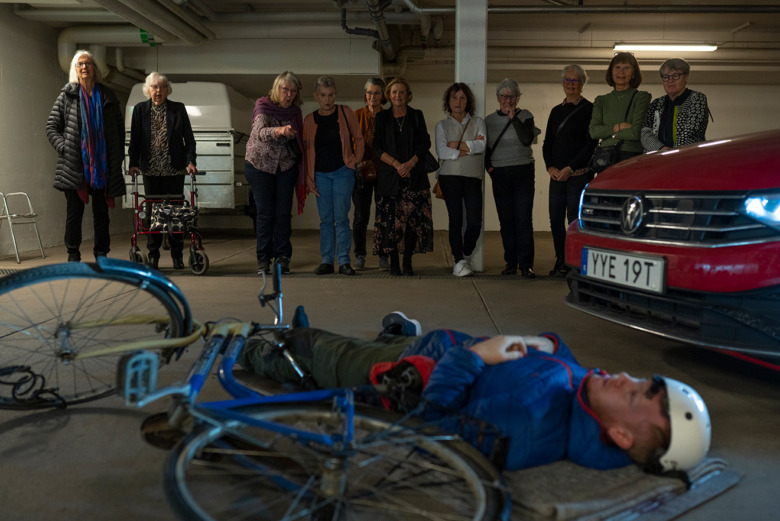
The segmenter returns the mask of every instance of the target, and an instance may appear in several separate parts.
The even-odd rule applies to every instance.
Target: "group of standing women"
[[[550,177],[549,211],[556,261],[550,275],[566,276],[567,268],[564,261],[566,226],[576,219],[581,192],[594,175],[588,164],[596,146],[610,146],[620,143],[620,161],[648,152],[678,147],[704,141],[710,114],[705,94],[686,88],[691,67],[682,59],[669,59],[660,66],[659,73],[666,94],[652,101],[650,93],[638,90],[642,82],[642,76],[638,62],[631,53],[621,52],[613,57],[606,72],[606,83],[614,88],[608,94],[597,96],[592,104],[581,95],[589,77],[579,65],[569,65],[563,69],[562,79],[565,98],[561,104],[554,107],[548,120],[543,149],[545,164]]]
[[[245,175],[256,203],[257,273],[269,272],[273,260],[290,272],[293,193],[297,193],[299,214],[308,193],[315,195],[320,219],[320,265],[314,270],[318,276],[336,272],[354,276],[350,253],[354,238],[355,268],[365,268],[367,251],[366,238],[372,199],[377,205],[372,237],[372,253],[379,256],[379,267],[397,275],[413,275],[412,255],[433,250],[433,233],[430,183],[426,163],[431,143],[423,113],[409,105],[413,98],[409,82],[399,77],[386,84],[381,78],[370,78],[364,87],[365,106],[355,111],[336,103],[336,84],[331,76],[316,79],[313,94],[320,108],[303,118],[300,80],[288,70],[277,77],[268,95],[256,100],[246,152]],[[606,82],[614,89],[590,102],[581,95],[589,77],[579,65],[566,65],[561,76],[565,99],[553,108],[547,122],[542,154],[550,178],[549,213],[556,260],[550,275],[565,275],[565,227],[576,218],[580,194],[594,175],[588,165],[596,146],[621,145],[620,161],[647,152],[704,141],[709,114],[705,95],[687,88],[690,66],[682,59],[666,60],[659,70],[666,95],[650,102],[650,93],[637,90],[643,80],[637,61],[631,53],[616,53],[606,71]],[[474,115],[476,99],[466,83],[453,83],[443,94],[442,107],[446,117],[437,123],[435,140],[439,166],[437,177],[449,216],[449,240],[453,258],[453,275],[463,277],[472,274],[471,258],[482,230],[483,171],[491,176],[505,259],[503,274],[534,278],[533,204],[535,185],[534,160],[531,146],[540,132],[530,111],[517,107],[521,92],[517,81],[505,78],[495,89],[499,108],[484,119]],[[47,122],[47,136],[59,155],[54,186],[66,194],[65,242],[69,261],[80,261],[81,223],[85,205],[92,195],[95,235],[94,256],[105,256],[110,248],[108,208],[126,191],[121,171],[124,135],[122,111],[114,93],[100,83],[101,73],[91,52],[79,50],[73,58],[69,83],[61,90]],[[155,72],[147,77],[143,93],[150,99],[133,107],[129,153],[130,172],[143,173],[145,190],[150,193],[182,193],[185,174],[197,173],[194,135],[183,104],[166,99],[173,89],[165,77]],[[160,236],[149,235],[149,258],[155,268],[159,262]],[[174,268],[183,269],[181,241],[170,243]],[[353,202],[355,210],[351,231],[348,215]]]

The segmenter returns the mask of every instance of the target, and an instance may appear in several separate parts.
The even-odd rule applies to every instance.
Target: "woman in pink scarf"
[[[256,225],[258,274],[269,273],[272,259],[281,264],[283,273],[290,273],[289,265],[292,254],[291,236],[292,202],[293,192],[297,187],[298,213],[302,212],[306,194],[301,151],[303,147],[302,138],[303,124],[301,108],[302,102],[300,95],[301,82],[292,72],[286,71],[276,77],[268,96],[257,99],[253,115],[251,135],[247,144],[245,160],[245,176],[251,188],[256,206]]]

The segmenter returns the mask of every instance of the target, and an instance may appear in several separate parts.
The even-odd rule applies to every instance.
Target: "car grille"
[[[582,201],[580,215],[580,223],[583,230],[588,233],[637,241],[703,245],[713,247],[780,239],[780,232],[749,217],[742,212],[746,196],[742,193],[737,194],[665,193],[601,192],[586,189]],[[622,208],[626,200],[636,196],[641,197],[644,207],[643,224],[633,233],[625,233],[621,225]]]
[[[628,288],[624,288],[584,277],[573,271],[567,278],[570,290],[565,302],[571,307],[613,322],[684,342],[711,347],[740,351],[748,354],[769,356],[780,359],[780,316],[775,312],[780,302],[780,286],[732,294],[710,294],[679,290],[670,290],[664,295],[650,294]]]

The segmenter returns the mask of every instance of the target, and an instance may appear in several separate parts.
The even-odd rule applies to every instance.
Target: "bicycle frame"
[[[156,390],[156,365],[147,352],[134,353],[123,359],[119,373],[124,381],[120,383],[120,390],[128,405],[141,407],[166,396],[177,396],[179,400],[169,416],[173,418],[181,418],[180,411],[196,419],[230,430],[230,423],[236,421],[288,436],[294,436],[299,440],[326,446],[337,455],[342,451],[348,450],[354,438],[355,399],[352,389],[317,390],[270,396],[264,396],[241,384],[234,378],[232,370],[240,353],[249,337],[263,331],[286,330],[289,326],[278,323],[282,316],[282,294],[279,288],[280,271],[274,278],[276,290],[271,297],[259,296],[261,303],[276,300],[277,324],[267,325],[245,322],[215,323],[205,335],[205,344],[198,358],[193,364],[184,383]],[[335,411],[343,415],[345,419],[342,432],[334,434],[317,434],[254,418],[237,410],[244,407],[299,402],[319,402],[332,399]],[[223,353],[218,374],[220,383],[234,399],[212,402],[197,403],[197,398],[220,352]]]

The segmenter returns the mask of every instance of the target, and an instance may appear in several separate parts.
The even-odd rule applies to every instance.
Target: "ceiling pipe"
[[[157,24],[148,18],[134,11],[121,3],[117,0],[92,0],[97,4],[106,9],[116,14],[127,22],[145,30],[150,34],[165,41],[177,40],[179,39],[176,35]]]
[[[487,7],[488,14],[679,14],[684,13],[705,14],[773,14],[780,13],[780,5],[695,5],[631,6],[624,5],[592,6],[573,5],[561,3],[561,5],[552,5],[544,7],[525,6],[509,7]],[[416,5],[413,0],[404,0],[410,11],[417,14],[453,14],[457,11],[454,7],[448,8],[421,8]]]
[[[203,36],[164,8],[157,4],[142,0],[92,0],[97,4],[119,15],[130,23],[164,40],[182,40],[193,45],[200,43],[204,38]]]
[[[35,8],[19,4],[14,4],[14,14],[26,20],[44,23],[49,22],[63,22],[90,23],[111,23],[124,22],[125,20],[116,14],[104,9],[62,8]]]
[[[380,49],[384,58],[389,61],[393,61],[396,57],[396,51],[392,43],[384,14],[384,7],[379,5],[379,0],[366,0],[366,4],[371,18],[377,29],[378,34],[377,41]]]
[[[341,9],[341,27],[347,34],[354,35],[366,36],[371,37],[377,39],[379,38],[379,32],[375,30],[360,28],[352,28],[348,27],[346,20],[346,9]]]
[[[214,33],[204,24],[200,20],[188,7],[182,7],[172,0],[156,0],[162,5],[174,14],[184,21],[201,34],[208,40],[213,40],[215,37]]]
[[[212,21],[217,21],[217,14],[206,4],[201,0],[189,0],[189,4],[198,12],[209,20]]]
[[[119,0],[121,3],[148,18],[155,21],[176,35],[182,40],[195,45],[201,42],[205,38],[197,30],[185,22],[180,18],[167,10],[154,0]]]

